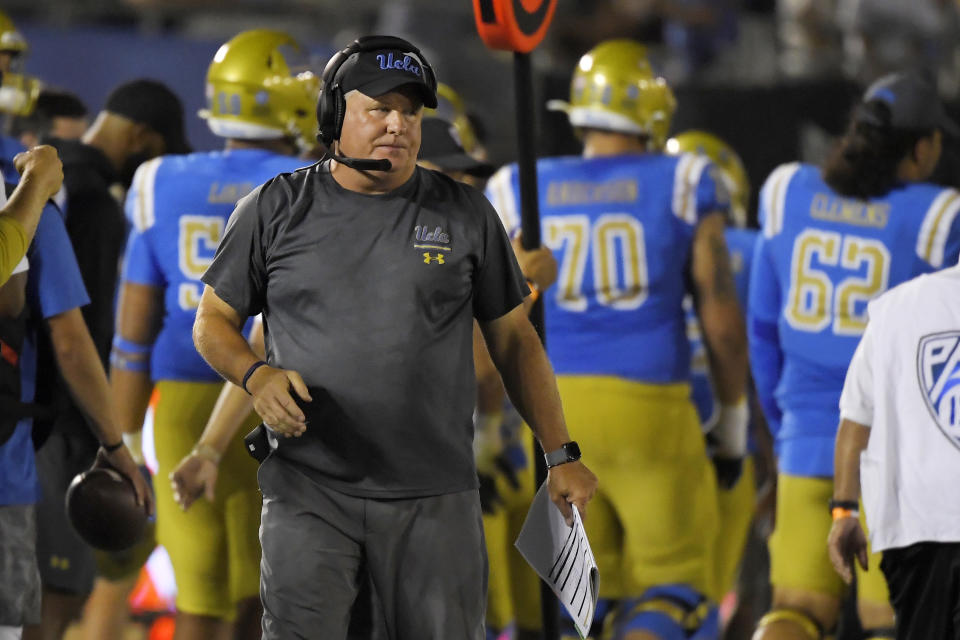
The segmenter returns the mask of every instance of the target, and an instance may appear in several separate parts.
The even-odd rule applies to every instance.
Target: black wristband
[[[118,450],[124,446],[124,442],[121,438],[121,440],[113,444],[101,444],[101,449],[102,447],[106,453],[112,453]]]
[[[828,503],[828,510],[832,513],[833,509],[838,508],[853,511],[859,511],[859,501],[853,500],[842,500],[830,499]]]
[[[249,379],[252,375],[259,367],[267,365],[265,361],[260,360],[253,364],[247,371],[243,377],[241,385],[244,391],[248,393],[248,395],[252,395],[247,388],[247,383]]]

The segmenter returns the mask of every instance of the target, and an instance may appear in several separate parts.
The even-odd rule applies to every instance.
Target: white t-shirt
[[[921,276],[897,287],[870,303],[868,310],[870,320],[848,370],[840,404],[841,417],[871,427],[870,441],[860,460],[862,496],[873,551],[903,547],[922,541],[960,542],[960,265],[937,273]]]

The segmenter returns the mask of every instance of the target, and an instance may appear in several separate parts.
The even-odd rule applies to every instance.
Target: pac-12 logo
[[[921,339],[917,357],[919,382],[928,407],[938,426],[954,445],[960,448],[960,330],[927,336]]]

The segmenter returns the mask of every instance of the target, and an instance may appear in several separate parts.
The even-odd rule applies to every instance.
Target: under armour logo
[[[445,264],[444,255],[439,253],[435,255],[431,255],[429,252],[425,252],[421,255],[423,255],[425,264],[429,264],[434,261],[439,264]]]

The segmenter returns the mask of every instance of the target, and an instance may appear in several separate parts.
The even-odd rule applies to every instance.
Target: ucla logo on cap
[[[409,72],[420,77],[421,71],[419,61],[410,54],[403,54],[402,58],[395,57],[394,52],[390,52],[386,54],[377,54],[376,56],[381,70],[395,69]]]
[[[919,345],[917,358],[919,383],[928,407],[939,428],[956,447],[960,448],[960,330],[932,335],[922,338]]]

